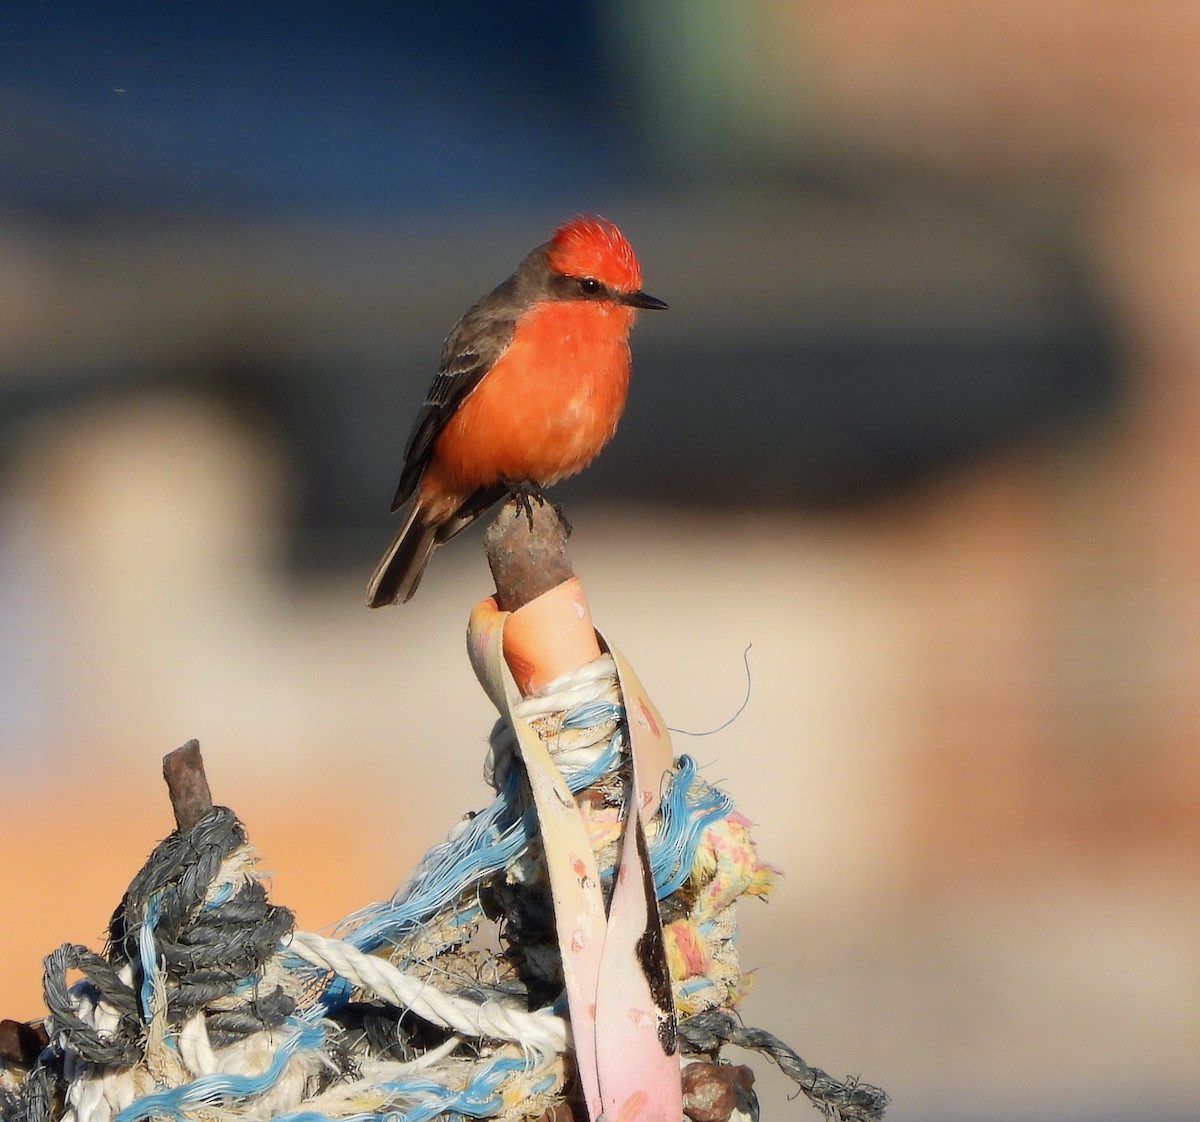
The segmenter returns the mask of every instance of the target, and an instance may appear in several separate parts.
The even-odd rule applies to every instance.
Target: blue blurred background
[[[1063,228],[1038,229],[1032,201],[1006,221],[989,212],[981,192],[909,183],[764,132],[752,107],[739,105],[737,45],[720,37],[754,15],[595,3],[490,5],[462,2],[427,8],[388,4],[94,8],[71,4],[18,12],[1,47],[6,99],[0,197],[12,227],[50,238],[84,305],[101,299],[112,348],[101,357],[85,338],[42,371],[6,362],[4,394],[16,419],[81,394],[173,385],[233,398],[277,430],[301,482],[298,551],[319,549],[372,523],[436,355],[439,333],[563,218],[581,209],[609,211],[632,227],[655,283],[669,286],[680,313],[639,340],[640,377],[620,456],[607,457],[584,485],[590,493],[695,504],[841,504],[872,496],[1109,402],[1116,382],[1103,313]],[[137,286],[120,293],[104,283],[105,260]],[[415,302],[432,319],[428,333],[411,332]],[[94,272],[81,276],[71,248],[88,249]]]
[[[0,1013],[35,1015],[40,955],[67,937],[89,942],[167,819],[156,758],[193,734],[202,737],[219,797],[240,812],[277,875],[276,895],[316,928],[389,891],[424,848],[484,795],[474,771],[490,718],[459,650],[467,609],[488,587],[476,539],[445,550],[409,609],[367,614],[360,589],[394,526],[387,513],[411,420],[453,320],[571,213],[594,210],[617,222],[639,251],[647,288],[672,308],[638,325],[629,411],[611,448],[585,475],[560,487],[598,621],[631,658],[673,725],[715,727],[741,697],[741,647],[755,642],[753,707],[695,752],[759,823],[763,855],[789,872],[771,909],[748,915],[744,954],[760,975],[745,1013],[830,1070],[858,1070],[896,1095],[891,1118],[1097,1118],[1194,1116],[1200,1085],[1184,1044],[1200,1031],[1195,845],[1200,842],[1198,508],[1200,330],[1190,309],[1200,264],[1198,16],[1186,4],[1133,8],[932,0],[882,10],[855,1],[448,3],[11,5],[0,18],[0,757],[4,811],[39,859],[0,879],[4,910],[29,921],[0,937]],[[103,872],[80,877],[79,846],[106,835]],[[761,1072],[767,1116],[787,1110],[784,1084]]]

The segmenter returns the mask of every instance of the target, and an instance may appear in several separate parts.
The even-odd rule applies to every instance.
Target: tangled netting
[[[0,1117],[6,1122],[138,1122],[143,1119],[274,1119],[278,1122],[418,1122],[440,1118],[536,1118],[563,1102],[571,1087],[570,1041],[548,881],[511,728],[501,721],[492,736],[488,773],[497,797],[427,853],[400,891],[346,919],[335,938],[294,930],[291,912],[269,902],[244,830],[231,811],[220,806],[191,829],[164,839],[137,875],[110,922],[106,954],[67,944],[45,959],[48,1045],[27,1070],[0,1070]],[[769,1034],[742,1026],[731,1011],[748,984],[736,957],[734,905],[739,896],[766,894],[773,874],[757,860],[746,822],[723,792],[701,780],[691,759],[680,757],[668,777],[649,837],[650,862],[660,904],[684,1053],[716,1059],[726,1044],[757,1051],[775,1061],[828,1117],[864,1122],[882,1116],[888,1097],[870,1085],[832,1079]],[[537,728],[574,793],[586,792],[587,822],[603,876],[611,881],[621,826],[627,735],[612,659],[605,657],[524,704],[521,716]],[[742,1114],[757,1116],[751,1092]]]

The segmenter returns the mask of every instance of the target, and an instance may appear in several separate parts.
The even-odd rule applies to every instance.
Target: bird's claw
[[[518,481],[506,483],[511,497],[519,513],[524,513],[527,519],[530,532],[533,532],[533,500],[537,500],[540,507],[546,505],[547,500],[543,492],[534,484],[528,481]]]
[[[536,485],[527,481],[513,481],[505,484],[518,512],[525,514],[531,533],[534,529],[533,520],[533,501],[537,502],[539,506],[549,505],[549,501],[543,491]],[[560,504],[552,504],[552,508],[563,530],[564,537],[569,537],[573,529]]]
[[[569,538],[573,532],[573,528],[570,522],[565,515],[561,504],[554,504],[553,509],[563,530],[564,538]]]

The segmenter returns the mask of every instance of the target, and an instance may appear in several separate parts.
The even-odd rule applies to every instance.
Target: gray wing
[[[411,497],[432,456],[434,442],[451,416],[506,350],[512,338],[516,322],[511,278],[469,310],[450,333],[444,345],[438,371],[417,416],[405,450],[402,475],[391,510],[396,511]]]

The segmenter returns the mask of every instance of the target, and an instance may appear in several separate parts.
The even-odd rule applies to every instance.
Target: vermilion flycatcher
[[[508,493],[526,498],[585,467],[614,434],[626,399],[630,368],[628,335],[638,308],[665,309],[667,304],[641,291],[641,271],[631,246],[615,226],[603,219],[584,215],[561,226],[550,241],[533,249],[510,277],[466,312],[446,338],[437,374],[409,437],[393,512],[416,494],[408,516],[374,571],[366,595],[370,608],[408,600],[414,595],[434,547],[449,540]]]

